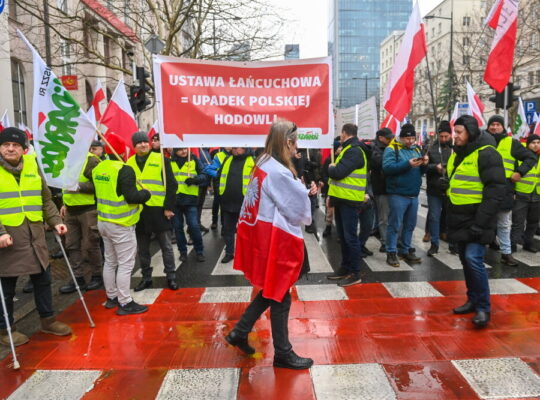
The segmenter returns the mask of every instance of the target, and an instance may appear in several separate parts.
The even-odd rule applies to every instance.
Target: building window
[[[529,77],[528,81],[530,82],[528,82],[530,86],[534,85],[534,73],[535,72],[531,71],[528,74],[528,79]]]
[[[463,46],[465,47],[470,45],[470,38],[468,37],[463,37]]]
[[[21,63],[17,61],[12,59],[11,62],[12,87],[13,103],[14,110],[15,126],[18,126],[19,123],[27,124],[27,113],[25,93],[25,89],[24,74]]]
[[[469,65],[470,61],[470,56],[468,55],[463,55],[463,65]]]
[[[104,48],[104,52],[105,62],[108,64],[110,64],[111,53],[110,50],[110,39],[106,36],[104,36],[103,40]]]
[[[438,33],[440,34],[442,31],[442,24],[443,23],[439,22],[438,27]]]
[[[464,16],[463,19],[463,26],[470,26],[471,21],[471,17],[467,16]]]
[[[62,12],[67,14],[68,10],[68,7],[67,0],[57,0],[57,6],[58,10],[62,11]]]
[[[540,70],[537,70],[536,73],[536,83],[539,84],[540,84]]]
[[[61,42],[61,50],[62,70],[62,74],[65,75],[71,75],[72,70],[71,61],[71,56],[70,45],[67,41],[63,40]]]

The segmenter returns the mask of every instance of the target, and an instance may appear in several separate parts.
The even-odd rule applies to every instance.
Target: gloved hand
[[[195,178],[189,177],[185,180],[186,185],[190,186],[191,185],[195,185],[196,183],[196,182]]]

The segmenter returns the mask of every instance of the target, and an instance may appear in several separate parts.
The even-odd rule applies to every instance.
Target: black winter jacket
[[[503,200],[506,182],[501,155],[493,148],[487,148],[480,151],[478,160],[479,170],[479,177],[484,185],[482,202],[478,204],[454,205],[448,199],[447,220],[448,237],[450,242],[472,242],[484,244],[489,244],[494,240],[495,236],[497,217],[500,205]],[[463,147],[455,147],[456,156],[454,164],[454,169],[462,162],[465,157],[480,147],[494,143],[493,139],[487,134],[482,134],[479,138]]]
[[[388,146],[378,140],[374,140],[372,148],[371,157],[369,164],[370,173],[372,189],[375,196],[388,194],[386,192],[386,183],[385,178],[382,167],[382,162],[384,150]]]
[[[440,197],[445,196],[445,188],[441,183],[440,178],[443,176],[449,158],[452,153],[452,147],[450,142],[440,147],[437,139],[428,150],[427,154],[429,159],[426,172],[427,194]],[[443,175],[437,170],[437,164],[442,164],[443,168]]]

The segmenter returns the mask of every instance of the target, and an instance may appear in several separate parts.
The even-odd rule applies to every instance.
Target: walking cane
[[[1,282],[1,277],[0,279],[0,295],[4,316],[6,325],[8,333],[13,360],[13,369],[17,370],[20,369],[20,365],[18,361],[13,340],[7,309],[5,302],[4,294],[3,289]]]
[[[93,328],[96,326],[90,314],[79,286],[77,280],[75,276],[64,248],[60,236],[56,233],[54,233],[56,239],[60,247],[64,257],[74,283],[88,318],[89,319],[90,327]]]

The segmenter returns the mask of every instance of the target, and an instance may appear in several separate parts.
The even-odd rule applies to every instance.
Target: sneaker
[[[341,267],[339,270],[325,277],[329,280],[339,280],[348,278],[351,274],[351,273],[348,269]]]
[[[517,261],[513,258],[512,254],[502,254],[501,257],[501,261],[505,264],[509,266],[516,267],[519,265]]]
[[[231,254],[224,254],[226,255],[222,258],[221,263],[225,263],[224,264],[229,262],[233,260],[234,258],[235,257]]]
[[[313,365],[313,361],[311,358],[307,358],[301,357],[296,354],[291,350],[289,353],[281,355],[275,354],[273,363],[273,367],[294,369],[298,370],[303,369],[309,369]]]
[[[388,252],[387,255],[386,263],[391,266],[396,268],[399,267],[400,267],[400,263],[396,253],[394,252]]]
[[[438,253],[439,247],[438,245],[432,244],[431,245],[431,246],[427,253],[428,256],[432,257],[436,254]]]
[[[119,306],[116,312],[117,315],[121,315],[138,314],[146,312],[148,310],[148,306],[141,305],[132,300],[131,302],[124,305],[125,306],[119,305]]]
[[[349,277],[340,281],[337,286],[344,287],[355,285],[361,283],[362,281],[359,274],[358,273],[354,273],[350,275],[349,276]]]
[[[197,254],[196,258],[197,260],[197,262],[205,262],[206,260],[205,256],[202,254]]]
[[[186,262],[188,258],[187,253],[181,253],[179,257],[179,260],[182,262]]]
[[[106,302],[103,304],[106,309],[112,309],[120,306],[119,305],[118,298],[116,297],[113,299],[107,298]]]

